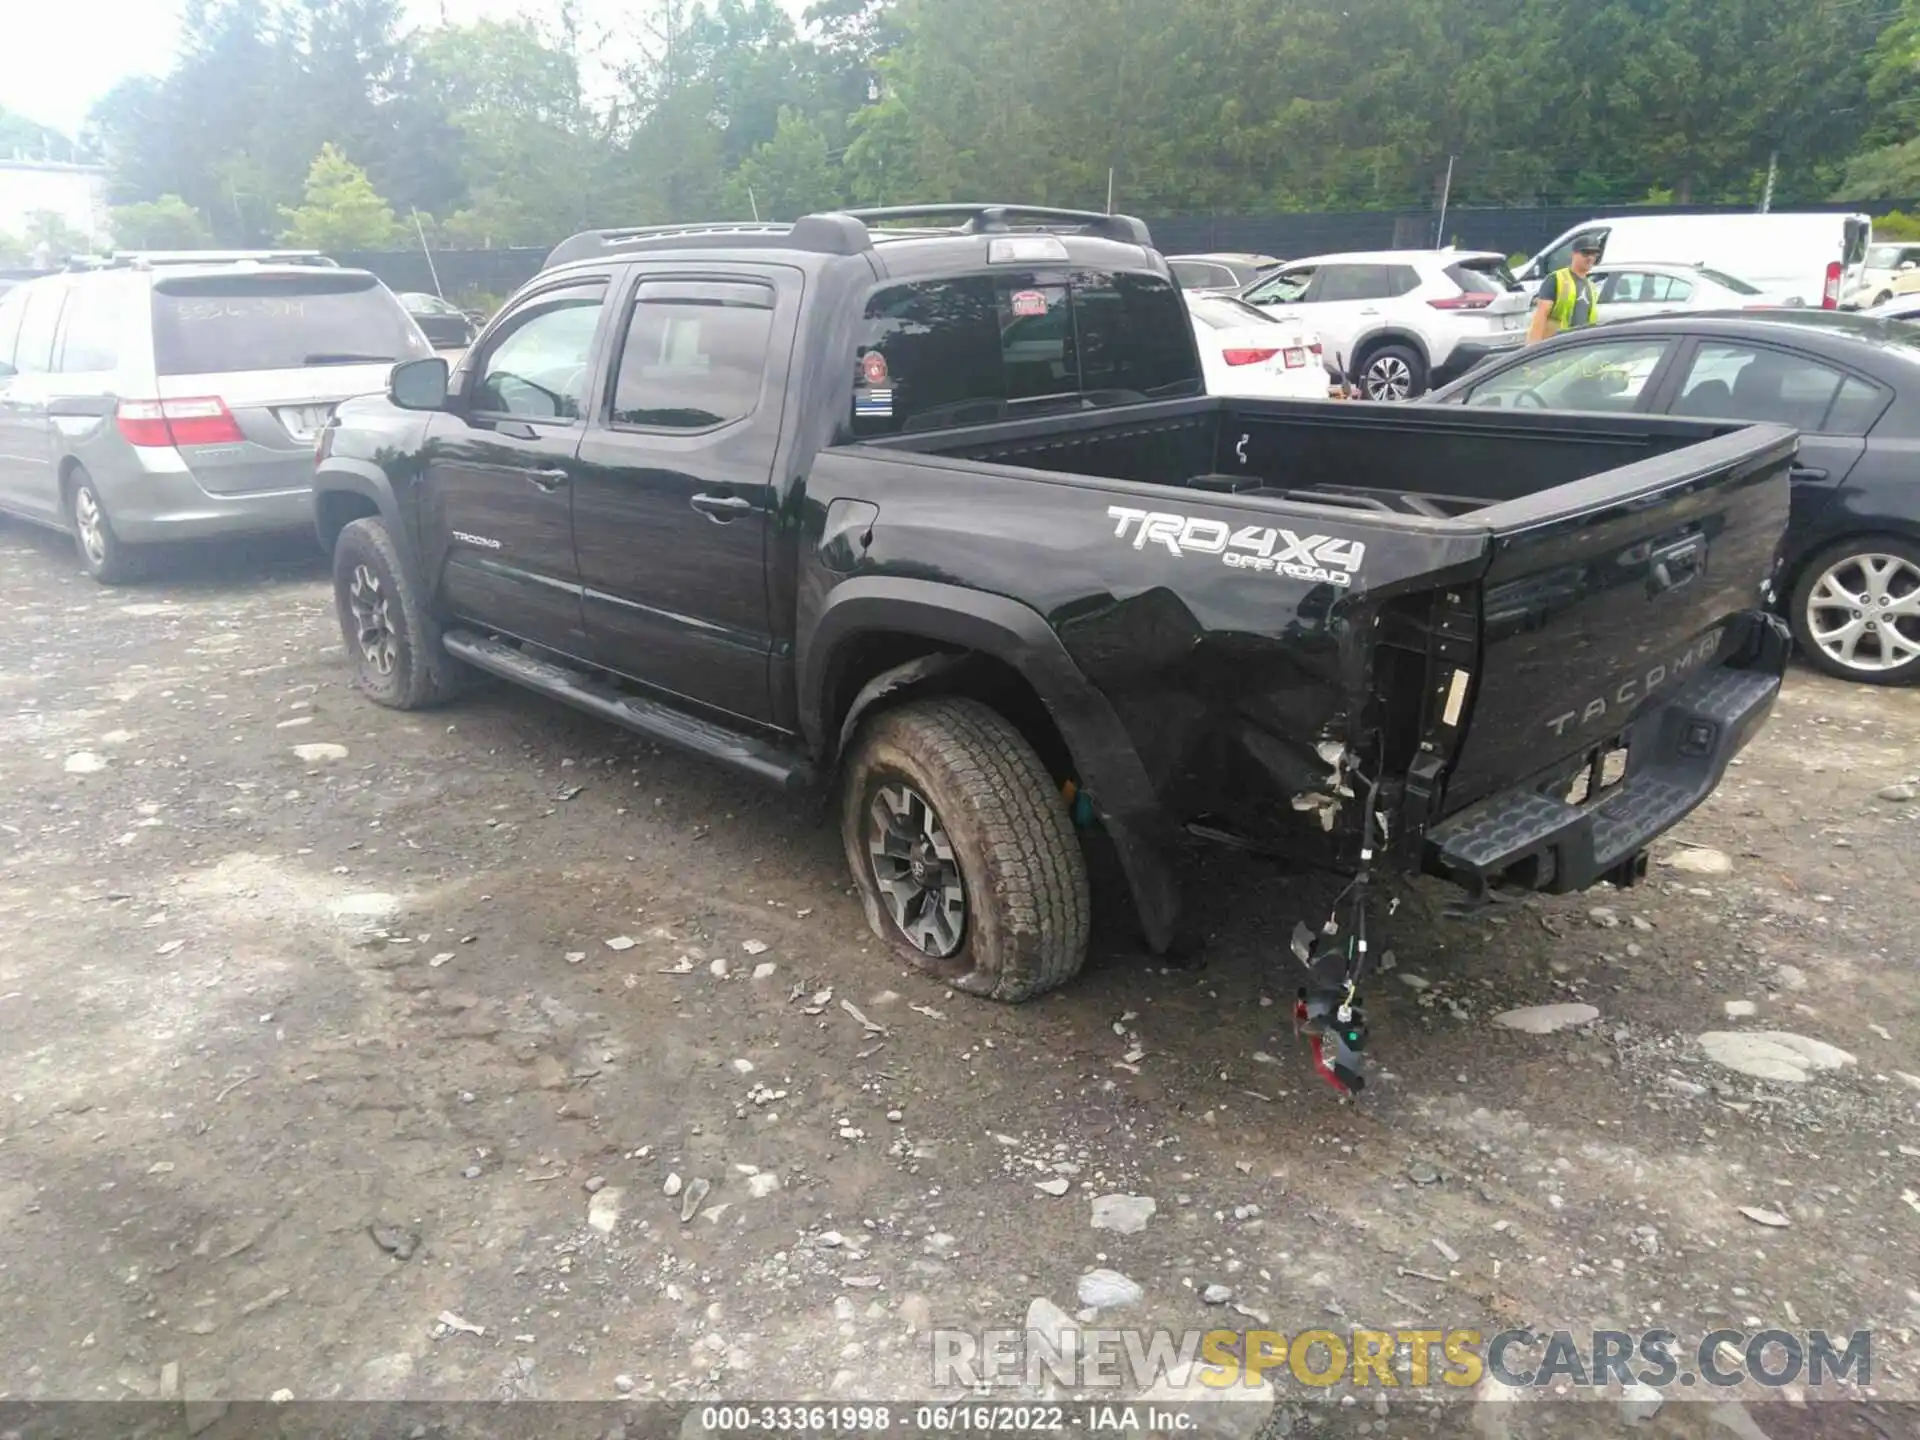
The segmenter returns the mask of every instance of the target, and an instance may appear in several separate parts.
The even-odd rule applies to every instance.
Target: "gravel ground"
[[[1453,919],[1440,889],[1410,889],[1385,927],[1397,961],[1371,1002],[1377,1074],[1358,1105],[1319,1084],[1290,1033],[1292,922],[1326,904],[1326,886],[1232,856],[1203,859],[1192,876],[1211,937],[1204,966],[1172,971],[1141,957],[1108,899],[1087,973],[1063,992],[1015,1009],[963,998],[879,958],[818,812],[506,688],[427,715],[383,712],[351,692],[320,561],[294,546],[185,558],[148,585],[108,592],[81,578],[59,538],[0,528],[0,920],[0,1399],[669,1398],[926,1397],[929,1327],[1020,1327],[1038,1298],[1073,1312],[1087,1271],[1119,1271],[1143,1292],[1102,1326],[1672,1328],[1875,1328],[1873,1392],[1847,1411],[1741,1391],[1764,1435],[1910,1434],[1920,1306],[1920,1028],[1912,979],[1920,894],[1910,870],[1920,812],[1920,694],[1844,686],[1796,671],[1769,730],[1634,891],[1529,901]],[[1393,1430],[1529,1434],[1624,1421],[1616,1405],[1433,1405],[1435,1392],[1395,1397]],[[1800,1079],[1756,1079],[1711,1058],[1702,1033],[1783,1031],[1828,1043]],[[1269,1431],[1388,1429],[1373,1409],[1288,1383],[1256,1407]],[[1494,1022],[1510,1006],[1591,1005],[1596,1017],[1543,1035]],[[1670,1403],[1648,1430],[1739,1434],[1730,1410]],[[1135,1233],[1094,1228],[1095,1196],[1153,1200]]]

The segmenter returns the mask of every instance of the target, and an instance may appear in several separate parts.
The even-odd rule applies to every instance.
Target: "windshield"
[[[1737,294],[1746,295],[1761,295],[1761,290],[1745,281],[1709,267],[1702,266],[1697,268],[1699,274],[1714,283]]]
[[[156,282],[152,299],[156,371],[161,375],[213,374],[358,363],[384,363],[427,356],[433,352],[397,300],[371,274],[350,272],[318,272],[298,275],[239,273],[167,278]]]
[[[1196,319],[1213,329],[1235,328],[1251,324],[1275,323],[1277,318],[1253,305],[1231,297],[1195,297],[1190,299],[1189,306]]]
[[[1871,269],[1896,269],[1901,259],[1901,247],[1884,245],[1871,248],[1866,256],[1866,263]]]

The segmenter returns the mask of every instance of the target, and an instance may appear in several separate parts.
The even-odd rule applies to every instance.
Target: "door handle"
[[[534,485],[544,491],[551,493],[567,482],[569,478],[568,472],[561,469],[547,469],[527,472],[527,479]]]
[[[1790,472],[1790,479],[1814,482],[1824,481],[1829,477],[1826,469],[1795,465]]]
[[[752,502],[743,497],[699,494],[692,497],[690,503],[692,508],[705,514],[716,523],[725,524],[753,508]]]

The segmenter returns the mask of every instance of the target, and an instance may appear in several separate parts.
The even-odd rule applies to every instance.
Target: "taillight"
[[[155,401],[121,401],[115,418],[120,434],[132,444],[145,447],[192,446],[241,442],[245,438],[227,405],[216,396]]]
[[[1827,267],[1823,296],[1823,309],[1836,309],[1839,302],[1843,268],[1839,262],[1830,262]]]
[[[1229,348],[1223,350],[1222,355],[1226,365],[1235,367],[1263,363],[1270,360],[1279,353],[1279,347],[1271,348]]]
[[[1463,292],[1457,296],[1432,299],[1427,302],[1431,308],[1446,311],[1485,309],[1492,304],[1496,296],[1486,292]]]

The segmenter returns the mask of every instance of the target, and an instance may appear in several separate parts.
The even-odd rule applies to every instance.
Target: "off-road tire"
[[[881,713],[862,726],[842,775],[841,828],[845,852],[870,927],[896,957],[962,991],[1016,1004],[1057,987],[1073,977],[1084,963],[1091,921],[1086,863],[1063,796],[1034,750],[1011,724],[991,708],[971,699],[943,697],[914,702]],[[915,945],[895,922],[881,894],[868,843],[874,827],[871,811],[884,786],[909,785],[935,810],[950,842],[965,890],[967,912],[964,939],[955,953],[939,959]]]
[[[336,610],[356,685],[378,704],[398,710],[420,710],[452,699],[464,689],[465,667],[444,652],[440,631],[383,521],[363,517],[344,526],[334,546],[333,569]],[[354,582],[363,567],[385,598],[385,615],[392,642],[391,667],[383,672],[366,654],[354,608]]]
[[[1887,686],[1907,684],[1920,678],[1920,656],[1884,669],[1864,669],[1848,665],[1832,654],[1815,638],[1809,607],[1817,584],[1837,565],[1854,556],[1884,556],[1901,562],[1920,573],[1920,544],[1889,534],[1870,534],[1847,539],[1825,548],[1802,565],[1790,599],[1788,618],[1798,650],[1806,661],[1826,674],[1858,683]],[[1910,635],[1917,628],[1909,618],[1903,633]]]
[[[144,557],[138,549],[127,545],[119,539],[93,479],[85,469],[77,468],[71,472],[65,487],[65,513],[80,561],[90,577],[102,585],[117,586],[139,579],[145,572]]]

